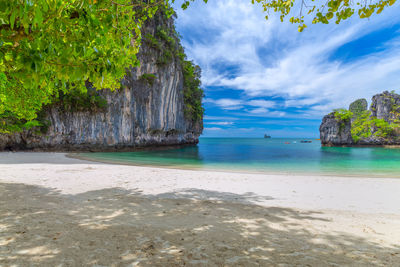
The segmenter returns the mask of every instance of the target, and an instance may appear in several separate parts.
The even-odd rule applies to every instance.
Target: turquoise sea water
[[[118,163],[137,165],[146,165],[185,168],[271,173],[318,174],[334,175],[367,176],[400,177],[400,149],[394,148],[381,148],[377,147],[365,148],[354,147],[350,148],[340,147],[321,147],[320,141],[312,139],[273,139],[221,138],[201,138],[198,146],[191,146],[175,149],[167,149],[133,152],[85,153],[79,154],[84,157],[95,160]],[[300,140],[312,140],[312,143],[300,143]]]

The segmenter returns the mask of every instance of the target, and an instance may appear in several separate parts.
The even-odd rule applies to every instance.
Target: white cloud
[[[251,100],[246,103],[246,105],[248,105],[257,107],[268,108],[272,108],[276,106],[276,103],[272,101],[262,100]]]
[[[264,100],[261,99],[253,100],[231,99],[227,98],[215,99],[207,98],[203,100],[203,103],[209,103],[214,104],[222,109],[227,110],[237,110],[241,109],[245,106],[248,105],[246,106],[258,107],[259,110],[264,110],[264,111],[268,110],[265,108],[272,108],[276,106],[276,103],[272,101]]]
[[[213,125],[218,125],[225,126],[229,126],[234,124],[234,122],[228,121],[222,121],[218,122],[209,122],[206,124]]]
[[[217,99],[212,102],[223,109],[230,110],[235,110],[239,109],[243,107],[242,104],[242,100],[238,99]]]
[[[250,113],[255,114],[263,114],[268,113],[268,110],[266,108],[260,107],[261,108],[257,108],[249,111]]]
[[[242,114],[245,116],[253,116],[251,115],[262,117],[282,117],[286,115],[286,113],[282,111],[269,111],[268,109],[261,107],[262,108],[251,109],[253,110],[248,110],[249,114]]]
[[[218,131],[222,130],[222,128],[216,127],[206,127],[205,126],[204,131]]]
[[[205,120],[226,120],[233,121],[238,120],[240,119],[236,117],[226,116],[212,116],[206,115],[202,118]]]
[[[348,106],[350,102],[358,98],[364,97],[370,100],[371,96],[384,90],[398,89],[400,82],[400,39],[391,40],[385,45],[386,50],[370,54],[348,62],[333,60],[329,57],[341,46],[375,30],[389,26],[400,20],[397,15],[400,8],[396,6],[389,8],[384,13],[369,20],[361,20],[357,18],[344,22],[340,25],[312,25],[299,35],[295,25],[280,23],[276,16],[271,16],[270,20],[266,21],[260,7],[251,5],[249,1],[229,0],[220,0],[206,4],[196,3],[186,11],[178,11],[178,29],[203,29],[204,34],[188,41],[183,42],[187,52],[203,69],[203,85],[208,86],[222,86],[243,91],[248,98],[257,98],[277,96],[285,99],[283,108],[277,112],[285,116],[283,109],[293,107],[306,109],[302,117],[314,118],[319,117],[335,108]],[[273,101],[259,100],[244,101],[237,99],[221,99],[214,101],[216,105],[228,110],[237,110],[247,105],[256,107],[249,111],[254,114],[266,112],[271,108],[276,108]],[[221,72],[215,63],[238,66],[234,74]]]

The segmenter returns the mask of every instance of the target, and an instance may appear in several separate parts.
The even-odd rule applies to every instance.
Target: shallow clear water
[[[244,171],[274,173],[323,174],[333,175],[337,174],[346,175],[400,177],[400,149],[394,148],[384,148],[374,147],[369,148],[321,147],[320,141],[309,139],[313,143],[300,143],[300,139],[275,139],[217,138],[201,138],[199,145],[175,149],[170,149],[134,152],[85,153],[80,154],[84,157],[101,161],[114,162],[137,165],[148,165],[219,170]]]

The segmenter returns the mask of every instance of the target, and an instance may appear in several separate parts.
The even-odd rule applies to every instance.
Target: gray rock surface
[[[371,114],[371,116],[377,117],[379,119],[384,119],[385,121],[392,122],[396,119],[398,119],[398,117],[400,110],[400,95],[386,91],[382,93],[375,95],[372,99],[372,103],[370,108]]]
[[[320,127],[320,135],[321,143],[326,146],[349,146],[353,144],[353,141],[351,135],[351,125],[350,120],[343,122],[339,121],[335,116],[333,112],[323,117]]]
[[[101,150],[132,149],[136,147],[187,144],[196,144],[203,128],[202,121],[194,122],[184,117],[183,84],[183,74],[180,59],[174,58],[166,64],[156,64],[161,52],[143,43],[139,55],[138,56],[142,66],[128,70],[121,89],[113,92],[105,89],[99,92],[107,101],[108,105],[104,111],[92,112],[66,112],[58,107],[51,107],[46,114],[46,119],[50,122],[50,126],[46,134],[38,134],[31,130],[12,135],[0,135],[0,150],[38,149],[43,150]],[[159,17],[148,23],[145,31],[151,34],[156,32]],[[156,78],[152,84],[139,78],[144,74],[154,74]],[[173,18],[162,22],[167,25],[170,29],[174,29]]]

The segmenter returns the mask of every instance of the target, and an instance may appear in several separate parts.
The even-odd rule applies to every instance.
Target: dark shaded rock
[[[350,120],[345,121],[341,121],[336,118],[333,112],[323,117],[320,127],[320,134],[321,144],[327,146],[349,146],[353,144],[353,141],[351,135],[351,125]]]

